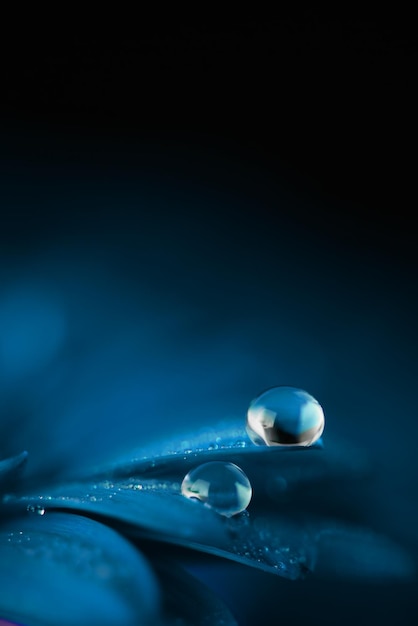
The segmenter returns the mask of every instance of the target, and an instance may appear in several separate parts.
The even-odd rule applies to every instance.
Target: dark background
[[[275,15],[253,14],[125,19],[122,24],[69,24],[66,17],[53,16],[54,26],[5,21],[1,62],[0,239],[3,359],[0,396],[2,411],[25,433],[34,471],[49,472],[47,463],[108,457],[145,439],[203,426],[218,417],[243,415],[253,395],[273,384],[291,384],[305,388],[322,401],[327,419],[327,432],[364,446],[382,473],[374,492],[374,524],[418,555],[416,491],[416,281],[414,84],[415,64],[415,26],[410,17],[396,12],[281,10]],[[230,565],[220,567],[201,563],[194,569],[225,598],[244,624],[259,621],[260,607],[294,625],[308,618],[326,624],[349,623],[362,617],[416,623],[416,602],[412,586],[371,586],[342,582],[314,582],[302,588]],[[15,317],[23,302],[36,303],[38,316]],[[41,336],[45,341],[21,346],[6,338],[22,336]],[[12,436],[4,445],[6,452],[17,452]]]
[[[150,160],[145,147],[140,158],[137,153],[148,141],[153,146],[151,159],[170,158],[167,153],[184,149],[184,163],[169,163],[190,179],[198,150],[201,171],[207,154],[213,162],[204,174],[211,181],[219,180],[234,185],[252,183],[247,180],[262,177],[261,187],[266,188],[266,178],[275,185],[288,184],[317,202],[295,214],[276,205],[270,192],[270,203],[249,214],[250,219],[265,219],[277,225],[285,219],[304,221],[313,232],[391,255],[410,255],[413,244],[412,158],[414,105],[413,94],[415,56],[413,19],[399,11],[326,11],[279,8],[273,16],[254,10],[251,15],[226,13],[222,15],[144,17],[91,26],[82,19],[54,15],[52,25],[28,19],[22,24],[5,22],[2,62],[2,126],[21,135],[12,139],[16,156],[29,152],[31,160],[48,163],[58,159],[47,139],[60,143],[61,159],[99,161],[104,158],[113,165],[139,167]],[[29,139],[29,130],[42,134]],[[88,141],[87,148],[74,140]],[[232,184],[231,168],[236,178]]]

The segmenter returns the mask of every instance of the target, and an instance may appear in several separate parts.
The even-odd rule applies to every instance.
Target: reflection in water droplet
[[[286,386],[271,388],[252,401],[247,414],[247,432],[252,441],[257,445],[267,444],[268,446],[283,445],[309,446],[316,442],[322,434],[324,427],[324,414],[321,406],[316,399],[304,390]]]
[[[221,462],[207,462],[188,472],[181,485],[181,492],[185,497],[197,499],[224,516],[229,517],[241,512],[246,509],[251,499],[252,493],[251,485],[247,477],[239,467],[231,463]]]

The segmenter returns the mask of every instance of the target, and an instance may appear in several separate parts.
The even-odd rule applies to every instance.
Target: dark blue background
[[[375,494],[374,524],[417,555],[416,458],[416,250],[412,211],[415,201],[409,150],[412,140],[412,71],[414,50],[407,17],[285,12],[272,20],[262,16],[170,22],[145,21],[119,32],[60,29],[46,36],[22,31],[5,40],[4,71],[5,96],[2,103],[0,271],[1,409],[10,428],[1,454],[14,453],[24,431],[34,473],[48,472],[47,465],[89,464],[150,440],[241,415],[254,395],[269,385],[290,384],[306,388],[324,404],[328,433],[364,447],[381,475]],[[254,624],[261,606],[295,624],[308,617],[321,624],[348,623],[361,616],[414,622],[416,607],[411,586],[381,587],[311,582],[300,587],[230,565],[202,564],[194,567],[248,624]]]

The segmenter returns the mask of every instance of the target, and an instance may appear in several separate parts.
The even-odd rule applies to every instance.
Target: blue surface
[[[283,214],[297,215],[299,201],[265,179],[263,200],[247,192],[245,166],[241,178],[235,173],[229,186],[217,182],[213,161],[200,160],[201,173],[180,176],[167,156],[160,164],[126,171],[108,155],[101,165],[69,162],[60,153],[54,163],[45,160],[32,164],[23,157],[8,164],[14,174],[1,180],[3,220],[0,241],[0,459],[28,450],[27,483],[32,487],[48,479],[110,461],[133,449],[217,424],[220,420],[244,420],[250,401],[265,388],[286,383],[309,390],[323,406],[326,418],[324,445],[336,439],[361,450],[370,461],[372,473],[364,490],[341,486],[339,511],[396,541],[418,562],[417,466],[415,444],[418,438],[416,414],[416,304],[414,268],[393,258],[384,248],[359,249],[345,242],[340,232],[323,232],[291,217],[270,217],[265,204],[287,207]],[[220,594],[243,625],[255,624],[261,609],[288,623],[350,624],[360,613],[379,622],[389,619],[414,624],[417,614],[416,590],[411,583],[372,585],[360,581],[340,582],[327,577],[294,584],[202,556],[188,567]],[[302,489],[297,497],[302,504],[310,492]],[[272,506],[286,508],[286,500]]]

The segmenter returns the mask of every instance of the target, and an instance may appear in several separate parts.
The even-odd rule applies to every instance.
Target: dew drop
[[[29,505],[27,507],[27,511],[31,513],[33,513],[42,516],[45,514],[45,508],[41,506]]]
[[[191,470],[185,477],[181,485],[181,492],[183,496],[199,500],[222,515],[229,517],[240,513],[246,509],[251,499],[252,493],[251,485],[246,475],[239,467],[232,463],[215,461],[203,464]]]
[[[247,444],[246,443],[244,440],[239,439],[233,443],[233,447],[239,448],[243,448],[246,447]]]
[[[279,386],[267,390],[251,402],[247,415],[247,433],[255,445],[282,446],[294,445],[301,446],[310,446],[320,438],[324,429],[324,414],[321,406],[316,399],[304,390],[287,386]]]

